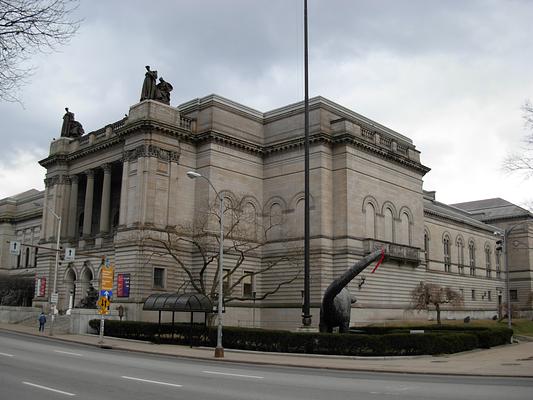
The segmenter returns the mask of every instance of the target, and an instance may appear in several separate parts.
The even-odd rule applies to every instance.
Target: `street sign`
[[[109,300],[105,297],[100,297],[98,301],[97,302],[98,307],[101,309],[108,309],[110,304]]]
[[[114,272],[114,268],[112,267],[108,267],[110,268],[103,267],[101,271],[101,290],[105,290],[112,291],[113,287]]]
[[[53,304],[57,304],[58,300],[58,293],[56,292],[51,294],[51,303]]]
[[[66,248],[65,250],[64,261],[71,262],[75,261],[75,248]]]
[[[18,241],[11,241],[10,244],[10,253],[17,256],[20,255],[20,251],[21,243]]]
[[[100,292],[100,296],[103,297],[105,297],[109,299],[111,298],[113,294],[112,290],[101,290]]]

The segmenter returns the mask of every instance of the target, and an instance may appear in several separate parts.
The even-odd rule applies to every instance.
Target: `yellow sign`
[[[114,269],[112,266],[108,267],[103,266],[101,270],[101,289],[103,290],[107,290],[111,291],[113,288],[114,273]]]
[[[105,297],[100,297],[97,303],[97,304],[99,308],[107,311],[108,307],[109,309],[110,304],[109,300]]]
[[[98,312],[98,314],[103,315],[107,315],[109,314],[109,310],[107,309],[99,309]]]

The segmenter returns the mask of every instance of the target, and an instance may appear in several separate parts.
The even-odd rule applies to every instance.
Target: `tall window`
[[[470,274],[471,276],[475,276],[476,275],[475,266],[475,248],[474,243],[475,242],[471,241],[469,243],[469,256]]]
[[[245,275],[251,273],[251,271],[244,271],[245,276],[244,277],[242,281],[243,287],[243,297],[252,298],[253,290],[253,275]]]
[[[489,278],[491,277],[491,254],[489,246],[485,247],[485,255],[486,273],[486,277]]]
[[[443,240],[444,263],[444,265],[445,272],[450,272],[451,270],[451,264],[449,236],[445,236]]]
[[[409,216],[406,212],[402,212],[400,216],[400,240],[396,240],[398,242],[405,245],[410,245],[410,221]]]
[[[153,271],[153,287],[161,289],[165,287],[165,269],[163,268],[159,268],[155,267]]]
[[[25,268],[28,268],[29,264],[30,256],[30,249],[28,246],[25,251]]]
[[[367,238],[375,238],[375,210],[374,206],[370,203],[365,204],[365,234]]]
[[[424,234],[424,238],[425,254],[426,268],[429,268],[429,257],[430,259],[429,248],[430,243],[429,236],[429,235],[426,231]]]
[[[458,236],[456,243],[457,247],[458,259],[458,270],[460,274],[464,274],[464,243],[462,238]]]
[[[389,242],[393,242],[394,240],[393,230],[394,230],[393,218],[393,214],[390,208],[386,208],[384,214],[384,240]]]
[[[40,250],[36,247],[34,251],[34,255],[33,266],[36,267],[37,265],[37,260],[38,250]]]
[[[223,293],[228,294],[229,294],[230,287],[231,281],[229,273],[230,273],[230,269],[223,269]]]
[[[496,278],[500,279],[501,277],[501,250],[496,250],[495,254],[496,264]]]

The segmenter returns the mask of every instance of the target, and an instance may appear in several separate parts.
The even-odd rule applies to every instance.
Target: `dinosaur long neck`
[[[346,287],[351,280],[360,273],[374,261],[378,259],[382,254],[382,250],[378,250],[373,252],[354,264],[352,267],[347,270],[338,278],[333,281],[328,287],[325,292],[323,299],[323,305],[330,304],[333,300],[340,292],[344,287]]]

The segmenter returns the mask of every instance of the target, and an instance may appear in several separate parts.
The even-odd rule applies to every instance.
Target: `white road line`
[[[6,353],[1,353],[0,351],[0,355],[3,356],[10,357],[14,357],[14,355]]]
[[[139,378],[132,377],[126,376],[122,376],[123,379],[127,379],[132,380],[149,383],[164,385],[169,386],[178,387],[182,387],[182,385],[165,382],[150,380]]]
[[[202,371],[203,373],[210,374],[223,375],[228,376],[241,377],[257,379],[263,379],[265,378],[261,376],[245,375],[239,374],[227,373],[212,371]]]
[[[54,352],[64,354],[78,356],[84,356],[82,355],[83,354],[70,352],[58,350],[54,350]]]
[[[27,385],[38,388],[54,392],[69,396],[76,396],[76,394],[63,391],[40,385],[31,383],[29,382],[23,381],[22,383],[26,385]]]

